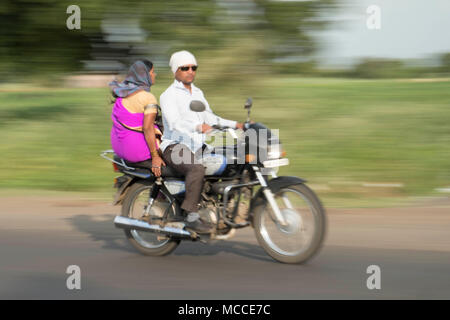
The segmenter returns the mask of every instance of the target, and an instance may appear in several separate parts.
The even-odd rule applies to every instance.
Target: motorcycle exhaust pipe
[[[114,223],[116,228],[127,229],[133,229],[141,231],[160,233],[166,235],[173,236],[179,238],[192,239],[193,237],[190,232],[177,228],[167,226],[162,228],[158,225],[150,224],[147,222],[141,220],[133,219],[121,216],[115,216]]]

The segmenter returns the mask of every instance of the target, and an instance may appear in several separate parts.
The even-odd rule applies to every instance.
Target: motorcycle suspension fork
[[[271,211],[272,215],[271,215],[273,220],[277,222],[282,226],[287,226],[287,223],[283,216],[272,192],[268,186],[266,181],[259,168],[257,167],[253,167],[253,169],[257,178],[261,185],[263,192],[263,193],[267,200],[272,210]]]
[[[282,198],[285,205],[288,209],[294,209],[293,205],[292,204],[288,198],[287,198],[285,194],[282,194],[281,197]],[[277,174],[273,171],[271,173],[272,178],[277,178]]]

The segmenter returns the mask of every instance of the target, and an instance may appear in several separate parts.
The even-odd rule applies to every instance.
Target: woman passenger
[[[114,152],[120,157],[129,162],[136,163],[141,166],[150,168],[156,176],[161,176],[161,166],[165,164],[158,152],[159,146],[156,136],[161,136],[162,134],[158,127],[154,122],[158,111],[157,101],[154,95],[150,92],[150,88],[155,82],[156,74],[154,71],[153,63],[147,60],[138,60],[130,68],[126,78],[122,83],[115,80],[109,84],[115,99],[114,105],[111,116],[113,123],[111,131],[111,142]]]

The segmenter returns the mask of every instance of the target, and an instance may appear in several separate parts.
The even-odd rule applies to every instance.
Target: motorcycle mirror
[[[244,106],[245,109],[250,109],[252,106],[252,98],[249,97],[246,102]]]
[[[206,106],[205,105],[202,101],[196,100],[192,100],[190,104],[190,110],[196,112],[202,112],[206,110]]]

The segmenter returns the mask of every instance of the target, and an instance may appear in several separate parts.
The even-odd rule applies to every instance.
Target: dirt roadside
[[[450,198],[427,199],[408,207],[386,208],[365,208],[339,209],[327,208],[328,222],[328,231],[325,245],[393,249],[405,249],[450,252]],[[120,207],[111,205],[110,201],[69,196],[4,196],[0,197],[0,229],[14,231],[48,232],[52,231],[67,232],[74,236],[84,236],[70,221],[75,217],[88,217],[93,221],[111,221],[111,233],[114,229],[112,218],[120,212]],[[254,236],[251,228],[238,231],[234,240],[249,241],[254,241]]]

